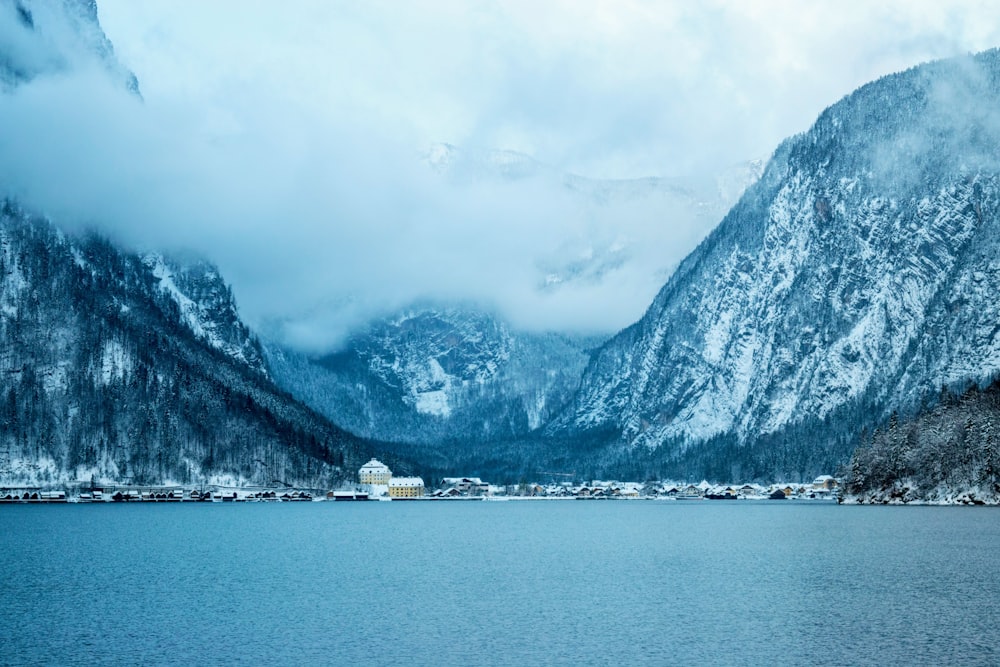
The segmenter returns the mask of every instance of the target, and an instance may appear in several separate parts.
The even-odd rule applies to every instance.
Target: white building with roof
[[[380,485],[384,486],[389,484],[392,477],[392,472],[386,465],[374,458],[359,469],[359,480],[360,484]]]
[[[837,481],[832,475],[821,475],[814,480],[812,484],[813,489],[818,490],[831,490],[839,486]]]

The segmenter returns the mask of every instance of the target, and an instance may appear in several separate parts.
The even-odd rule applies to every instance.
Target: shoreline
[[[235,496],[216,496],[209,498],[147,498],[135,497],[115,499],[111,497],[95,498],[82,498],[78,496],[68,496],[62,493],[50,497],[6,499],[0,497],[0,505],[38,505],[141,504],[145,505],[164,504],[168,505],[270,503],[294,503],[389,502],[424,503],[515,502],[554,502],[585,501],[589,503],[608,502],[647,502],[670,503],[681,501],[686,505],[694,501],[713,502],[723,500],[707,498],[639,497],[618,498],[612,497],[602,498],[526,496],[479,496],[443,498],[437,497],[383,498],[329,498],[324,496],[291,498],[258,498]],[[787,498],[786,500],[795,503],[836,504],[837,498]],[[756,503],[773,500],[766,497],[730,498],[728,504],[738,501]]]

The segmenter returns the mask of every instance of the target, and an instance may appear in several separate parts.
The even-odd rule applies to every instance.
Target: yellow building
[[[423,497],[425,489],[423,480],[419,477],[400,477],[398,478],[391,478],[388,483],[389,496],[392,498],[406,498]]]
[[[359,481],[361,484],[382,485],[387,485],[392,477],[391,470],[384,464],[374,458],[359,469]]]

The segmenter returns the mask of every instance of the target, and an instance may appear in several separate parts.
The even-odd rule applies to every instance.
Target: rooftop
[[[389,487],[423,487],[424,483],[421,477],[394,477],[389,482]]]

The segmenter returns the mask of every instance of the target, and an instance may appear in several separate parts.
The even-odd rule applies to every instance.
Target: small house
[[[827,475],[821,475],[814,480],[811,487],[815,490],[820,490],[831,491],[837,488],[838,484],[837,480],[833,476]]]

